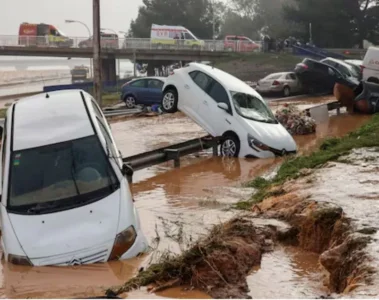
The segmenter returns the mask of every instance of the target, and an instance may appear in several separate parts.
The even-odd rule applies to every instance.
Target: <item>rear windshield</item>
[[[278,79],[282,77],[282,74],[272,74],[267,76],[263,79],[266,80],[274,80]]]
[[[113,192],[118,182],[104,150],[97,137],[95,135],[84,138],[47,146],[20,151],[13,152],[11,157],[10,178],[10,187],[8,205],[9,209],[22,210],[26,210],[41,207],[46,204],[50,204],[53,206],[70,206],[98,198],[99,200]]]

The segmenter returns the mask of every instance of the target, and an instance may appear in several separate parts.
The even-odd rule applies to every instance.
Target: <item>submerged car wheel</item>
[[[238,157],[240,150],[240,143],[237,137],[233,135],[225,135],[221,144],[221,155],[225,157]]]
[[[284,86],[283,93],[284,97],[289,97],[291,93],[290,89],[287,85],[285,88]]]
[[[131,108],[130,109],[135,107],[136,101],[134,97],[130,95],[126,97],[125,98],[125,103],[127,108]]]
[[[174,89],[170,89],[166,91],[165,91],[163,95],[162,104],[162,110],[167,113],[173,113],[177,111],[178,97],[177,93]]]

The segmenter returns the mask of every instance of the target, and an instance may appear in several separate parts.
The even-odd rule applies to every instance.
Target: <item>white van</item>
[[[128,171],[115,144],[110,128],[99,107],[90,94],[80,90],[70,90],[41,94],[18,101],[8,109],[4,126],[1,153],[2,158],[1,189],[1,221],[2,233],[1,244],[6,261],[16,264],[40,266],[47,265],[70,265],[87,264],[134,257],[147,249],[147,241],[141,230],[139,219],[125,175]]]
[[[379,47],[369,47],[363,60],[363,67],[362,65],[363,71],[363,80],[379,84]]]
[[[198,49],[204,45],[204,41],[200,40],[190,31],[186,28],[182,26],[160,25],[152,24],[151,31],[151,43],[158,48],[162,48],[166,46],[175,45],[179,45],[188,47],[194,49]]]
[[[276,119],[273,113],[261,96],[247,84],[232,75],[211,66],[198,63],[191,63],[180,69],[173,70],[162,89],[163,91],[162,108],[165,112],[172,113],[180,110],[193,120],[212,136],[221,138],[221,154],[225,156],[253,158],[265,158],[284,155],[290,153],[296,153],[297,147],[293,138],[289,133]]]

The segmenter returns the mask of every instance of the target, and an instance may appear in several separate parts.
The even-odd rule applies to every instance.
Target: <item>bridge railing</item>
[[[223,40],[204,40],[196,42],[189,40],[157,40],[134,38],[121,38],[117,39],[111,38],[101,38],[101,48],[106,49],[160,49],[185,50],[204,51],[218,51],[241,52],[259,51],[259,48],[254,50],[250,49],[237,40],[234,44],[229,41],[226,45]],[[69,38],[42,36],[20,36],[0,35],[0,47],[4,46],[21,47],[36,47],[67,48],[92,48],[93,44],[93,41],[87,37],[67,37]]]

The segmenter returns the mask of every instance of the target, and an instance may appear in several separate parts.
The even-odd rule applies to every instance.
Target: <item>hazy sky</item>
[[[86,37],[88,34],[84,26],[77,24],[66,24],[64,19],[70,19],[79,20],[87,24],[92,32],[92,0],[0,0],[0,35],[17,35],[19,26],[22,22],[37,23],[47,23],[56,26],[67,35],[72,36],[79,36]],[[142,0],[100,0],[101,4],[101,28],[109,28],[117,31],[127,31],[131,20],[137,17],[138,7],[142,4]]]

